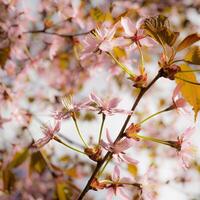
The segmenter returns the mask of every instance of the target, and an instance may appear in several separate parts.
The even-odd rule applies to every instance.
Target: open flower
[[[83,49],[84,47],[82,54],[80,58],[81,60],[85,59],[89,57],[95,53],[99,51],[109,52],[110,51],[116,46],[121,46],[126,45],[128,44],[126,40],[125,41],[123,37],[119,37],[115,38],[114,37],[116,31],[117,25],[116,23],[112,28],[109,28],[104,26],[100,28],[97,28],[84,38],[83,42]]]
[[[109,142],[104,142],[102,139],[100,143],[102,147],[108,151],[112,152],[113,153],[113,157],[118,163],[122,162],[126,162],[126,163],[135,165],[139,162],[138,161],[128,156],[124,151],[128,149],[132,146],[133,146],[134,142],[132,139],[125,138],[115,143],[114,143],[110,137],[110,135],[108,129],[106,129],[106,133],[107,141]]]
[[[94,106],[90,106],[90,110],[98,111],[100,115],[100,113],[102,113],[106,115],[112,115],[116,113],[118,113],[131,114],[132,112],[121,109],[118,109],[116,108],[120,101],[118,98],[113,98],[109,100],[104,100],[97,96],[93,93],[91,93],[89,97],[91,101],[91,103],[94,103]]]
[[[141,192],[140,197],[143,197],[140,199],[149,200],[156,200],[157,194],[156,189],[158,186],[158,184],[156,180],[155,181],[155,176],[156,172],[154,167],[152,165],[147,171],[141,178],[140,180],[141,188]]]
[[[45,145],[51,140],[52,140],[55,134],[59,132],[60,128],[60,121],[56,121],[53,127],[50,124],[49,126],[45,125],[41,127],[42,131],[43,132],[45,136],[42,138],[38,140],[34,143],[34,147],[35,146],[39,148],[43,147]]]
[[[52,113],[54,114],[51,116],[53,116],[55,120],[59,120],[66,119],[70,117],[75,113],[80,111],[81,109],[88,108],[89,102],[88,100],[78,103],[75,103],[72,98],[72,96],[66,96],[68,97],[63,97],[62,99],[62,103],[65,109],[64,111]]]
[[[177,152],[179,157],[182,162],[182,165],[184,169],[189,168],[191,162],[196,151],[196,149],[194,145],[192,144],[190,140],[192,135],[194,131],[194,128],[190,127],[186,129],[180,137],[178,137],[177,146]]]
[[[127,192],[126,188],[125,188],[123,183],[127,183],[130,182],[130,184],[133,180],[127,177],[121,178],[120,177],[120,169],[116,166],[115,166],[111,179],[112,183],[108,186],[107,185],[108,189],[108,194],[106,199],[108,200],[112,200],[113,195],[114,196],[121,197],[121,199],[128,200],[130,200],[130,196],[127,193]]]
[[[155,45],[155,41],[153,40],[149,37],[144,34],[144,32],[140,27],[142,20],[138,20],[136,24],[133,24],[129,18],[127,17],[122,17],[121,20],[121,24],[124,29],[126,36],[131,39],[134,43],[130,46],[131,49],[135,49],[137,47],[136,43],[138,43],[142,46],[145,46],[150,47],[154,45]]]

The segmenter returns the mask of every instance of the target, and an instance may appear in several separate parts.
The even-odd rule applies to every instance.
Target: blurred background
[[[33,147],[33,143],[44,136],[41,129],[44,124],[54,124],[53,113],[64,110],[60,97],[71,94],[76,103],[86,99],[92,91],[102,98],[117,97],[121,99],[119,108],[130,110],[135,97],[138,93],[138,89],[132,87],[132,83],[116,64],[104,53],[96,53],[93,57],[83,60],[79,58],[84,47],[83,41],[87,32],[106,24],[113,24],[125,13],[134,23],[142,17],[147,17],[162,14],[168,17],[173,30],[180,32],[179,41],[189,34],[200,31],[200,4],[198,0],[172,1],[114,1],[48,0],[5,0],[0,2],[0,135],[0,164],[1,170],[0,179],[0,199],[22,199],[26,200],[61,199],[76,199],[78,194],[82,191],[95,166],[95,162],[90,160],[84,155],[78,154],[53,140],[40,149]],[[122,176],[131,177],[139,181],[153,163],[155,170],[153,176],[156,187],[152,189],[156,191],[158,200],[200,200],[200,153],[199,149],[200,131],[199,115],[195,123],[192,108],[188,103],[187,108],[188,112],[174,110],[160,115],[147,121],[142,127],[142,134],[150,136],[170,140],[175,140],[189,127],[196,127],[195,132],[192,137],[192,141],[196,147],[196,153],[189,170],[184,170],[177,158],[175,149],[152,142],[138,142],[126,152],[140,163],[136,166],[129,166],[123,162],[120,166]],[[173,92],[177,82],[162,78],[147,92],[132,116],[130,123],[136,123],[156,112],[171,105]],[[78,116],[79,127],[89,144],[93,145],[97,143],[99,130],[102,116],[90,111],[81,111]],[[158,45],[153,48],[143,48],[145,64],[145,69],[148,75],[148,82],[153,79],[159,69],[158,62],[162,49]],[[72,119],[67,119],[62,121],[59,137],[67,143],[78,148],[83,149],[82,143],[77,135]],[[106,140],[105,131],[107,127],[112,138],[116,138],[126,118],[122,113],[106,117],[103,133],[103,139]],[[124,49],[116,52],[116,56],[133,71],[137,73],[137,66],[139,58],[138,52]],[[90,191],[85,199],[105,199],[107,190],[100,191]],[[111,161],[107,167],[103,176],[104,178],[113,172],[115,162]],[[137,192],[130,187],[130,199],[137,199]],[[199,69],[199,65],[195,66],[191,65],[192,69]],[[57,175],[52,174],[52,170],[56,170]],[[196,76],[199,81],[199,75],[197,71]],[[73,36],[78,33],[82,35]]]

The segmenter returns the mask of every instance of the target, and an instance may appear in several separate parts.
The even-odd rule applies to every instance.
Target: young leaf
[[[182,80],[178,79],[179,78],[191,81],[192,82],[197,82],[197,80],[194,72],[190,72],[186,73],[178,73],[177,76],[176,82],[179,83],[181,83],[182,86],[180,90],[182,95],[185,99],[193,108],[195,115],[195,121],[197,116],[197,115],[200,109],[200,86],[189,83]],[[192,70],[188,65],[184,64],[180,66],[181,68],[181,70],[183,70],[187,71]]]
[[[13,160],[9,163],[9,167],[10,169],[15,168],[22,164],[26,159],[28,156],[29,152],[28,148],[24,148],[24,149],[19,152],[18,152],[14,155]]]
[[[40,152],[39,151],[37,152],[32,153],[30,163],[30,172],[35,171],[39,173],[41,173],[45,170],[46,166],[46,163],[43,158]]]
[[[200,47],[198,46],[193,46],[188,52],[185,56],[184,60],[187,62],[192,63],[190,64],[200,65]]]
[[[10,52],[10,47],[5,47],[7,48],[0,49],[0,67],[2,67],[3,68],[9,56]]]
[[[162,15],[159,15],[157,16],[145,19],[143,24],[142,24],[141,28],[145,30],[147,35],[148,35],[154,39],[162,45],[166,44],[170,46],[174,46],[173,45],[177,39],[177,38],[179,35],[179,33],[178,32],[174,32],[170,29],[170,25],[168,20],[167,17],[166,17]]]
[[[192,34],[186,37],[183,41],[179,43],[176,49],[177,52],[182,50],[188,47],[189,47],[196,42],[200,40],[200,35],[196,33]]]

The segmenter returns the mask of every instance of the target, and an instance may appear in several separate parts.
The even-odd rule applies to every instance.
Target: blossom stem
[[[138,123],[139,124],[141,125],[142,124],[148,120],[164,112],[166,112],[170,110],[169,108],[171,107],[169,107],[165,109],[155,113],[146,118]]]
[[[147,136],[137,135],[137,137],[147,141],[151,141],[162,144],[170,146],[169,142],[167,141],[162,140],[155,138]]]
[[[144,59],[143,55],[142,50],[139,44],[137,44],[138,49],[140,54],[141,65],[139,67],[140,73],[143,74],[145,70],[144,69]]]
[[[98,144],[100,144],[101,139],[102,135],[103,128],[106,116],[103,112],[102,114],[102,120],[99,134]]]
[[[179,79],[186,82],[190,84],[196,85],[200,85],[200,83],[196,82],[194,82],[184,79],[180,77],[175,76],[176,79]]]
[[[53,139],[58,142],[71,149],[72,150],[73,150],[79,153],[87,155],[82,151],[80,150],[65,143],[59,138],[56,136],[54,136]]]
[[[108,55],[110,55],[113,59],[119,66],[119,67],[131,77],[135,77],[136,75],[128,69],[125,65],[118,61],[116,57],[111,53],[108,53]]]
[[[85,146],[86,147],[88,147],[88,145],[84,139],[82,135],[78,126],[78,125],[77,121],[75,117],[72,117],[73,120],[78,134],[80,138]]]

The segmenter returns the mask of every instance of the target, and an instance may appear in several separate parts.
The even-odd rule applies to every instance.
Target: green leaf
[[[8,165],[10,169],[15,168],[22,164],[27,158],[29,154],[29,152],[28,148],[25,148],[19,152],[17,152],[14,156],[12,160]]]
[[[195,65],[200,65],[200,47],[198,46],[195,46],[191,47],[186,55],[185,54],[184,61],[185,61]]]
[[[176,49],[177,52],[182,50],[188,47],[189,47],[196,42],[200,40],[200,35],[196,33],[192,34],[186,37],[183,41],[179,43]]]
[[[41,173],[45,170],[46,166],[46,163],[41,154],[39,150],[38,152],[36,152],[32,153],[30,163],[30,172],[35,171],[39,173]]]
[[[196,119],[197,115],[200,109],[200,86],[189,83],[179,79],[178,78],[184,79],[193,82],[197,83],[197,80],[194,72],[189,72],[185,73],[178,73],[176,77],[177,77],[176,82],[181,84],[182,86],[180,90],[182,95],[185,99],[193,108],[195,115],[194,117],[196,121]],[[192,70],[192,68],[185,64],[182,64],[181,66],[180,64],[181,70],[190,71]]]
[[[0,49],[0,67],[2,67],[3,68],[9,56],[10,52],[10,47],[8,47]]]
[[[170,46],[173,46],[179,35],[179,33],[177,32],[172,31],[170,27],[170,22],[169,24],[168,18],[162,15],[157,15],[159,16],[152,17],[145,19],[143,24],[142,24],[141,28],[145,30],[146,34],[153,38],[154,39],[162,45],[162,46],[166,44]]]

